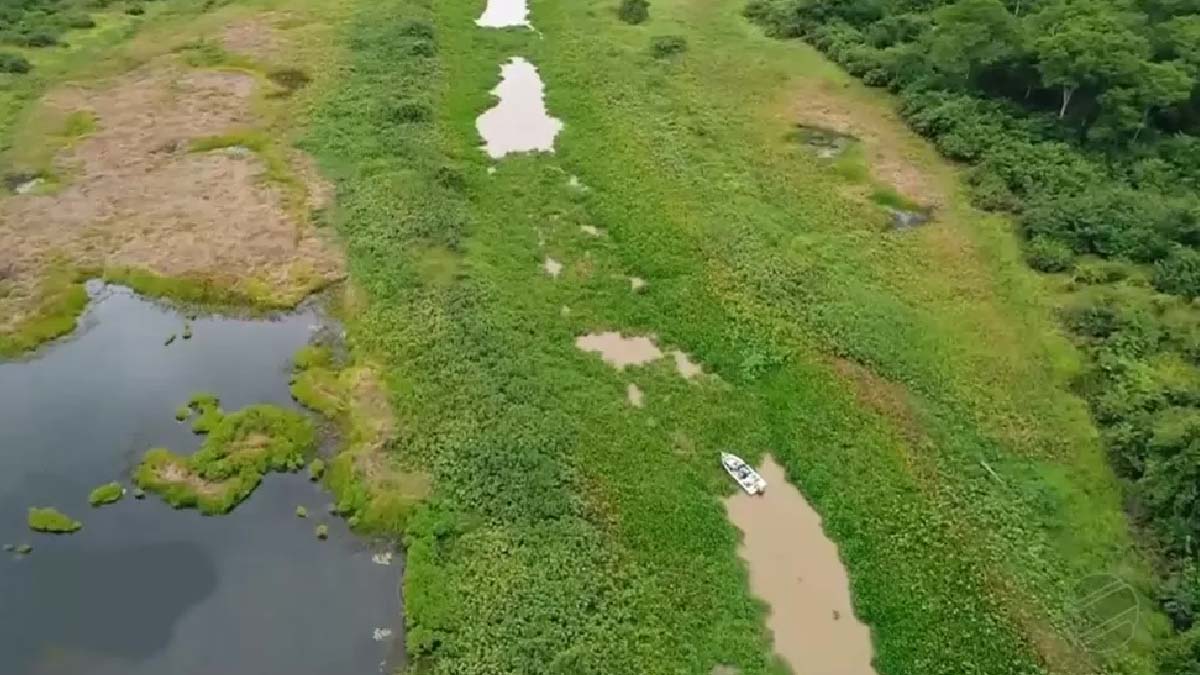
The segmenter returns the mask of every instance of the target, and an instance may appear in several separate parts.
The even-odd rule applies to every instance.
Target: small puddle
[[[787,138],[802,144],[818,157],[824,159],[833,159],[843,154],[858,141],[856,137],[829,129],[811,125],[797,124],[793,131],[789,132]]]
[[[642,336],[624,337],[618,332],[595,333],[578,337],[575,342],[577,348],[583,351],[599,353],[604,362],[620,370],[631,365],[643,365],[662,358],[663,354],[650,338]]]
[[[634,406],[640,408],[644,406],[644,396],[643,392],[636,384],[630,383],[627,387],[627,398],[629,403]]]
[[[905,210],[893,208],[887,208],[891,215],[891,223],[894,229],[899,230],[911,229],[929,222],[932,218],[932,211],[927,209],[925,210]]]
[[[476,121],[477,130],[484,140],[484,150],[492,159],[498,159],[512,153],[533,152],[554,152],[554,139],[564,126],[561,120],[548,115],[544,101],[544,86],[536,69],[528,60],[514,56],[509,62],[501,66],[501,82],[490,92],[500,98],[496,105],[479,116]]]
[[[873,654],[870,630],[853,615],[848,578],[835,544],[825,536],[819,516],[795,487],[786,480],[784,470],[768,455],[759,470],[768,483],[767,492],[756,497],[739,492],[724,501],[729,518],[744,534],[739,554],[747,564],[751,591],[769,606],[767,623],[773,634],[775,649],[797,675],[876,675],[871,663]]]
[[[526,0],[488,0],[483,13],[476,21],[477,26],[489,28],[522,27],[531,27],[528,18],[529,12]]]
[[[689,356],[685,353],[680,351],[674,351],[673,355],[677,371],[684,379],[690,380],[704,373],[702,366],[690,360]]]

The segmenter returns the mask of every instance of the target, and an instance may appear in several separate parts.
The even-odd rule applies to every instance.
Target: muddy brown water
[[[514,56],[509,62],[501,66],[501,82],[490,92],[499,98],[495,106],[479,116],[476,121],[476,127],[484,142],[484,150],[492,159],[498,159],[512,153],[537,152],[554,152],[554,140],[563,127],[562,121],[548,114],[544,100],[544,86],[536,68],[528,60]]]
[[[631,365],[643,365],[662,358],[663,354],[651,338],[642,336],[623,337],[619,332],[605,332],[581,336],[576,339],[576,347],[582,351],[599,353],[604,362],[620,370]]]
[[[129,487],[129,474],[147,448],[164,445],[182,453],[194,450],[201,440],[174,419],[174,409],[196,390],[213,391],[229,411],[260,401],[293,407],[287,388],[290,357],[308,341],[318,318],[311,310],[285,314],[264,321],[202,316],[191,322],[193,336],[164,346],[165,337],[181,332],[185,317],[122,289],[89,284],[94,299],[75,334],[21,360],[0,362],[0,543],[31,543],[35,550],[28,557],[0,553],[0,673],[7,675],[198,675],[217,673],[265,675],[371,675],[403,665],[403,621],[399,591],[403,560],[387,557],[390,547],[361,540],[350,533],[342,520],[325,515],[331,496],[301,473],[268,476],[248,500],[226,516],[204,517],[194,511],[175,511],[153,495],[94,509],[86,502],[90,489],[114,479]],[[51,504],[84,523],[82,530],[67,537],[32,533],[25,524],[27,507]],[[329,539],[318,542],[312,529],[321,522],[329,525]],[[309,509],[307,520],[294,516],[298,504]]]
[[[724,501],[729,518],[744,533],[739,553],[748,566],[751,591],[769,605],[768,626],[774,637],[775,649],[797,675],[875,675],[872,665],[873,651],[869,629],[855,618],[852,608],[848,577],[840,559],[837,547],[823,532],[820,517],[796,488],[787,481],[783,469],[768,455],[759,470],[768,483],[767,492],[756,497],[740,492]]]
[[[522,27],[531,27],[528,19],[529,11],[526,0],[487,0],[486,6],[483,13],[476,21],[477,26],[489,28]]]

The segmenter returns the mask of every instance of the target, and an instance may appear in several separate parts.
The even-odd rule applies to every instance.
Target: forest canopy
[[[1051,286],[1062,289],[1064,326],[1089,359],[1075,387],[1089,403],[1114,469],[1127,486],[1131,517],[1155,544],[1156,568],[1162,572],[1155,595],[1178,632],[1159,652],[1159,669],[1162,674],[1200,673],[1200,360],[1200,32],[1200,0],[923,0],[751,0],[745,13],[775,36],[804,38],[868,84],[896,92],[903,117],[946,156],[967,164],[971,199],[980,207],[1012,213],[1024,236],[1027,260],[1036,270],[1057,275]]]

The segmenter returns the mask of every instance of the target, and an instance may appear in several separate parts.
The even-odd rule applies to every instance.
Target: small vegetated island
[[[89,495],[89,503],[95,507],[101,506],[117,502],[124,496],[124,488],[118,483],[114,481],[97,487]]]
[[[215,397],[205,395],[193,398],[192,407],[199,415],[192,429],[208,435],[200,449],[191,456],[180,456],[163,447],[149,450],[135,472],[134,481],[146,491],[157,494],[175,508],[196,508],[208,515],[227,513],[249,496],[268,472],[292,472],[301,470],[316,451],[316,431],[312,422],[304,414],[268,404],[254,405],[226,415],[219,408]]]
[[[80,530],[83,526],[81,522],[76,520],[52,507],[31,507],[28,512],[28,526],[33,531],[56,534],[66,534]]]

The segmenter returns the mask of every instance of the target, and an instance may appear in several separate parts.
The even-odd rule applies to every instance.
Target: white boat
[[[764,492],[767,484],[764,478],[747,463],[740,458],[728,452],[721,452],[721,465],[748,495],[755,495]]]

